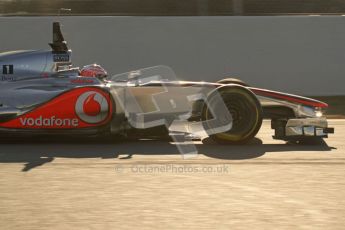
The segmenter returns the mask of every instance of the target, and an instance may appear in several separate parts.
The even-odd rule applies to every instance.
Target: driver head
[[[83,67],[80,72],[80,76],[85,77],[95,77],[102,80],[103,79],[107,77],[107,72],[104,68],[99,65],[95,64],[91,64]]]

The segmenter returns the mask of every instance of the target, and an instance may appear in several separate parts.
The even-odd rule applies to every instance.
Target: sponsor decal
[[[111,117],[112,106],[109,94],[100,89],[92,87],[81,87],[64,93],[60,95],[48,102],[20,116],[8,121],[1,123],[0,126],[6,128],[13,128],[48,129],[69,129],[93,127],[105,124]]]
[[[79,79],[74,79],[70,81],[71,83],[78,84],[92,83],[95,81],[92,79],[87,79],[77,78]]]
[[[69,54],[54,54],[53,57],[54,62],[69,62]]]
[[[60,126],[69,127],[76,127],[80,124],[79,123],[78,119],[75,118],[75,119],[64,118],[64,119],[53,116],[49,118],[44,118],[41,116],[37,118],[20,118],[20,121],[23,126],[39,126],[37,127],[55,126],[62,127]]]
[[[75,110],[78,116],[82,121],[93,124],[99,123],[105,120],[108,116],[109,106],[108,101],[101,93],[94,91],[89,91],[80,95],[77,100],[75,107]]]
[[[40,75],[44,78],[48,78],[49,77],[49,73],[45,72],[44,72]]]
[[[3,81],[15,81],[15,77],[11,76],[1,76],[0,80]]]

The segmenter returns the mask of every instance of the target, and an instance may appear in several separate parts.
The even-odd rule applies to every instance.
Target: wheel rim
[[[240,141],[246,138],[251,135],[254,130],[255,130],[260,119],[259,116],[259,112],[257,106],[252,106],[256,104],[255,103],[254,99],[249,95],[241,90],[237,90],[239,91],[227,93],[228,92],[222,93],[222,97],[227,108],[232,116],[233,122],[232,128],[227,132],[215,134],[217,138],[227,141]],[[206,120],[213,118],[211,114],[207,109],[206,114]]]

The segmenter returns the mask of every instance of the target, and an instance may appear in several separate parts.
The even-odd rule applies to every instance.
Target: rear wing
[[[52,43],[49,43],[54,53],[55,52],[59,53],[63,52],[67,52],[68,50],[67,43],[64,38],[61,31],[60,24],[59,22],[53,22],[53,39]]]

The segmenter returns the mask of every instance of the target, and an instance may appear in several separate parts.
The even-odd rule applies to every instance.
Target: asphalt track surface
[[[266,121],[257,138],[248,145],[238,146],[203,145],[199,142],[194,142],[199,152],[197,157],[186,160],[182,159],[174,144],[162,141],[112,142],[107,141],[98,143],[82,140],[29,141],[17,140],[10,142],[3,140],[0,146],[0,229],[176,229],[187,228],[197,229],[289,229],[345,229],[345,120],[331,120],[330,123],[337,132],[320,145],[289,145],[271,138],[272,132]]]

